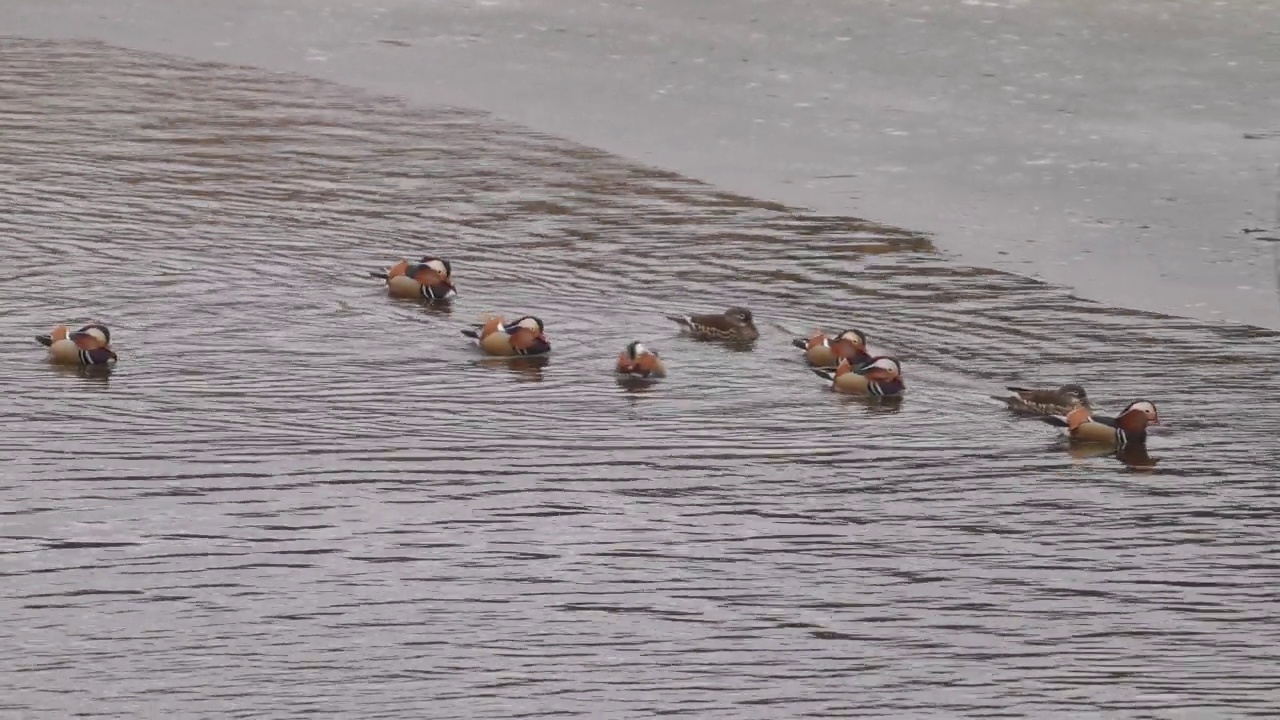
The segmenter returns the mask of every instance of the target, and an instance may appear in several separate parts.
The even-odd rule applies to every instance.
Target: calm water
[[[7,717],[654,717],[1264,717],[1280,712],[1276,474],[1280,473],[1279,345],[1274,335],[1104,308],[1026,279],[952,265],[913,233],[754,201],[466,111],[418,108],[301,78],[78,44],[0,40],[1,345],[0,478],[0,715]],[[1009,382],[1054,383],[1076,378],[1108,409],[1142,396],[1159,403],[1164,423],[1140,464],[1068,452],[1050,427],[1012,420],[986,397]],[[910,397],[897,409],[835,398],[800,363],[787,339],[815,327],[852,325],[904,360]],[[542,316],[556,350],[545,368],[482,363],[457,330],[488,311]],[[452,258],[461,296],[450,313],[390,299],[364,272],[429,250]],[[121,364],[107,379],[51,369],[30,337],[61,321],[110,323]],[[737,302],[754,308],[763,337],[750,353],[681,340],[663,314],[717,309]],[[618,388],[608,370],[629,339],[642,339],[668,357],[672,377],[642,393]]]

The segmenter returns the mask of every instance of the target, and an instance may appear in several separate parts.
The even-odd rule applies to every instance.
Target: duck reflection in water
[[[451,302],[437,301],[420,301],[416,303],[422,308],[423,313],[440,316],[449,316],[453,311],[454,307]],[[399,298],[395,298],[403,302],[415,302]]]
[[[865,396],[853,395],[841,393],[837,395],[837,399],[844,405],[854,405],[861,406],[870,414],[894,414],[900,412],[904,398],[904,395],[878,396],[869,395]]]
[[[1104,445],[1096,445],[1070,443],[1067,447],[1068,455],[1077,460],[1085,460],[1110,456],[1132,469],[1142,471],[1152,470],[1159,462],[1159,458],[1152,458],[1148,453],[1145,445],[1129,446],[1118,450]]]
[[[105,387],[109,384],[110,377],[116,365],[92,365],[76,366],[50,363],[49,366],[55,373],[64,377],[77,377]]]
[[[520,380],[526,382],[543,382],[543,370],[550,361],[550,355],[540,355],[538,356],[486,357],[477,361],[481,366],[491,368],[504,368],[510,371]]]

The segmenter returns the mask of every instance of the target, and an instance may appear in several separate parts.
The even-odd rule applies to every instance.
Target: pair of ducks
[[[66,325],[56,325],[49,334],[36,336],[36,341],[49,349],[50,360],[56,364],[103,368],[115,363],[119,359],[110,346],[110,331],[103,323],[93,322],[73,331]],[[394,294],[407,297],[420,297],[430,300],[448,300],[457,295],[451,281],[451,264],[446,260],[434,257],[425,257],[416,263],[403,260],[382,272],[370,274],[385,280],[390,291]]]
[[[1148,425],[1160,423],[1154,403],[1142,400],[1131,403],[1117,417],[1094,415],[1083,386],[1068,384],[1055,389],[1008,388],[1015,395],[1002,398],[1011,410],[1066,429],[1071,440],[1105,444],[1121,449],[1144,445]],[[831,336],[819,330],[806,337],[793,340],[817,375],[831,382],[833,392],[874,397],[901,397],[905,392],[899,360],[889,356],[870,356],[864,334],[852,328]],[[552,350],[542,321],[535,316],[523,316],[510,323],[497,316],[461,331],[487,354],[501,357],[540,356]],[[457,296],[449,260],[426,255],[415,263],[403,259],[385,270],[369,274],[384,281],[391,295],[446,303]],[[97,368],[115,363],[118,358],[110,346],[110,330],[96,321],[73,331],[61,324],[49,334],[35,337],[40,344],[48,347],[51,361]],[[666,316],[694,339],[752,343],[760,336],[749,309],[733,306],[722,313],[678,316]],[[634,340],[618,355],[614,370],[620,377],[659,378],[667,374],[659,354]]]
[[[1057,427],[1065,428],[1070,439],[1082,443],[1108,445],[1118,450],[1145,447],[1148,426],[1160,424],[1157,408],[1153,402],[1140,400],[1131,403],[1115,416],[1095,415],[1085,390],[1080,384],[1069,383],[1054,389],[1032,389],[1012,386],[1007,387],[1014,395],[1006,397],[992,396],[1004,401],[1015,414],[1028,416]]]

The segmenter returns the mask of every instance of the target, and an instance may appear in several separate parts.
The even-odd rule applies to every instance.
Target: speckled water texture
[[[1274,717],[1278,711],[1275,483],[1280,461],[1276,335],[1082,302],[1064,288],[955,263],[919,233],[748,198],[470,110],[430,107],[297,76],[87,43],[0,39],[0,234],[9,249],[1,282],[0,459],[0,713],[0,717],[589,717]],[[1097,404],[1113,410],[1140,396],[1158,401],[1164,423],[1137,460],[1069,451],[1051,428],[1010,418],[986,396],[1008,383],[1051,383],[1081,380]],[[800,362],[788,339],[817,325],[862,327],[875,348],[902,357],[910,395],[897,407],[836,398]],[[486,311],[538,314],[556,347],[544,367],[483,362],[457,331]],[[426,249],[452,258],[461,296],[450,312],[390,299],[364,272]],[[59,320],[107,321],[122,362],[108,378],[51,369],[30,336]],[[752,306],[763,337],[749,353],[681,339],[663,314],[718,309],[735,302]],[[662,351],[672,376],[649,389],[621,389],[608,373],[617,352],[633,338]]]
[[[1009,0],[698,0],[590,0],[335,0],[10,0],[0,5],[0,35],[101,39],[116,45],[321,77],[430,106],[447,105],[491,111],[499,117],[738,192],[828,214],[857,216],[932,233],[938,247],[962,263],[1037,277],[1108,305],[1280,329],[1277,269],[1280,210],[1280,2]]]

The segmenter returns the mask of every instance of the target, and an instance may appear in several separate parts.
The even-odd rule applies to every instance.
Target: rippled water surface
[[[0,448],[0,715],[7,717],[635,717],[1266,717],[1280,712],[1276,477],[1280,476],[1279,346],[1274,335],[1106,308],[1030,280],[952,265],[914,233],[757,202],[463,110],[423,109],[298,77],[127,52],[99,45],[0,40],[0,237],[3,241]],[[1081,380],[1111,410],[1141,396],[1158,402],[1164,423],[1139,461],[1069,452],[1049,427],[1010,418],[987,396],[1009,383],[1053,383]],[[818,325],[862,327],[876,348],[902,357],[911,395],[897,408],[835,398],[800,362],[787,340]],[[546,322],[555,352],[544,368],[482,362],[457,331],[487,312],[538,314]],[[461,296],[450,312],[390,299],[364,272],[428,250],[452,258]],[[108,378],[51,369],[31,335],[92,318],[111,324],[121,363]],[[663,314],[715,310],[738,302],[754,309],[763,336],[750,353],[682,340]],[[628,340],[643,339],[667,357],[672,377],[643,391],[619,388],[608,371]]]

